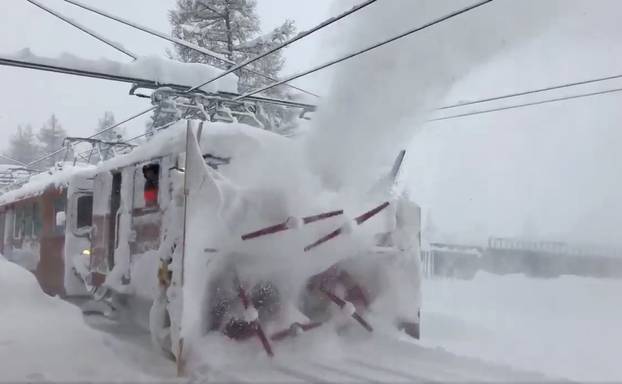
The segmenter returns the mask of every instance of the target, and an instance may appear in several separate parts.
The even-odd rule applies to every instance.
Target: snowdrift
[[[558,377],[565,377],[572,380],[599,382],[604,381],[621,381],[622,372],[617,351],[622,343],[622,311],[619,294],[622,290],[622,281],[566,276],[555,279],[533,279],[520,275],[500,276],[481,272],[471,281],[444,279],[425,280],[423,286],[422,325],[425,344],[431,346],[441,346],[454,353],[471,356],[524,369],[532,369]]]
[[[76,307],[55,297],[44,294],[32,274],[0,256],[0,367],[2,381],[11,382],[21,381],[36,382],[42,381],[123,382],[153,382],[154,378],[140,373],[120,357],[109,347],[110,343],[103,334],[92,329],[85,325],[81,311]]]

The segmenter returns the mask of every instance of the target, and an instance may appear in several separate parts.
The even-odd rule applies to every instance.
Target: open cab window
[[[134,180],[134,209],[147,209],[145,210],[156,209],[159,205],[159,194],[160,164],[157,162],[152,162],[136,168]]]

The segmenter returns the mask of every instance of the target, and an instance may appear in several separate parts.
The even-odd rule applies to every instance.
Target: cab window
[[[142,168],[138,168],[135,173],[134,192],[134,208],[153,208],[158,206],[159,187],[160,169],[160,165],[157,163],[151,163],[143,166]]]
[[[92,225],[93,195],[84,195],[77,198],[77,209],[76,226],[78,230],[86,228]]]

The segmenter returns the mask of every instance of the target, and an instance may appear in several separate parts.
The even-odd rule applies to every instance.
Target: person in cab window
[[[144,195],[145,207],[153,207],[157,206],[158,198],[159,164],[151,164],[143,167],[143,174],[145,178]]]

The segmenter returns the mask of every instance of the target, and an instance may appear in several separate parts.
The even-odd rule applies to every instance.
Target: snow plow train
[[[111,313],[148,308],[145,322],[156,347],[182,364],[201,364],[205,350],[232,343],[268,356],[288,354],[293,345],[320,337],[360,340],[372,334],[401,333],[419,339],[420,278],[419,243],[420,208],[406,197],[391,190],[403,153],[399,156],[393,171],[379,182],[380,187],[357,196],[334,193],[323,196],[319,189],[299,196],[291,183],[299,185],[300,180],[281,181],[259,177],[275,164],[268,154],[290,146],[290,139],[242,124],[211,123],[208,129],[197,129],[195,121],[182,121],[125,155],[94,165],[65,164],[54,172],[32,177],[29,182],[0,196],[0,249],[9,259],[32,270],[46,293],[71,298],[86,297],[106,303]]]

